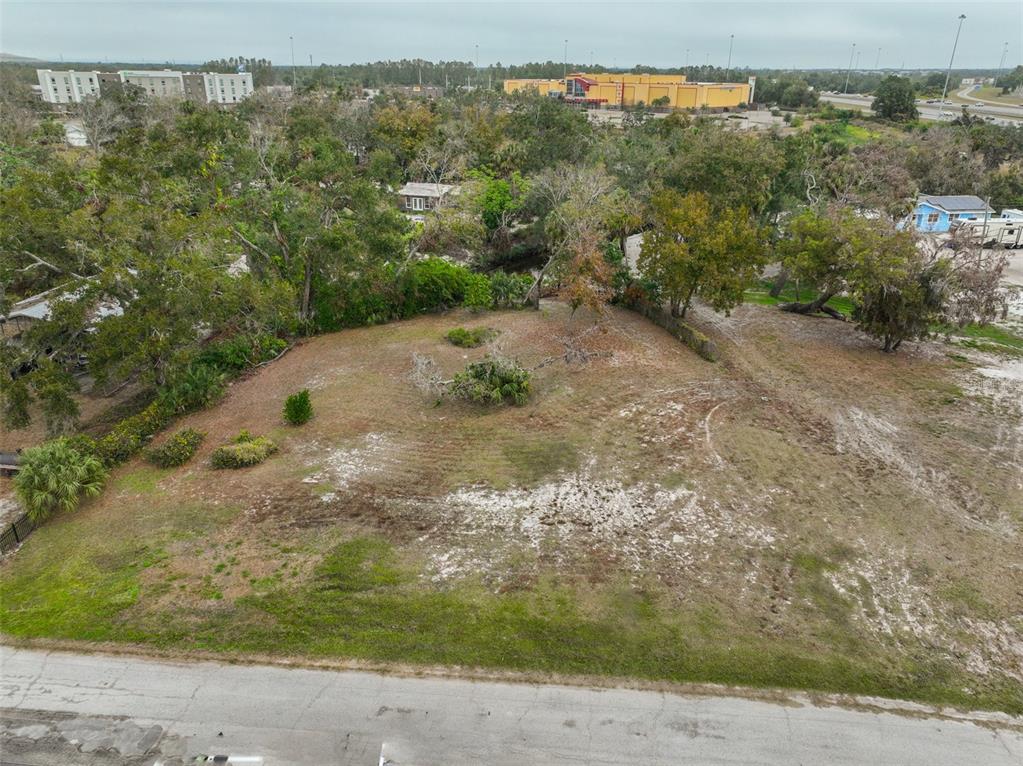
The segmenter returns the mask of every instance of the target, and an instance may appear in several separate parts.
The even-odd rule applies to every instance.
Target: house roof
[[[411,182],[405,184],[402,188],[398,190],[398,194],[405,196],[442,197],[454,188],[453,185],[415,182]]]
[[[982,199],[974,195],[951,195],[947,196],[931,195],[921,195],[917,204],[927,204],[941,209],[947,212],[977,211],[995,212]]]

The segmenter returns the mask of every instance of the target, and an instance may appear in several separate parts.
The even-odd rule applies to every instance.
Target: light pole
[[[564,41],[563,72],[563,78],[567,84],[567,51],[568,41],[566,38]]]
[[[849,63],[847,71],[847,76],[845,84],[844,93],[847,94],[848,90],[854,56],[855,55],[856,43],[853,43],[852,46]]]
[[[730,37],[729,50],[726,71],[724,81],[728,82],[729,77],[730,73],[730,67],[732,55],[734,39],[734,34],[731,34]]]
[[[996,76],[1000,74],[1003,68],[1005,60],[1006,59],[1009,47],[1009,42],[1005,42],[1003,49],[1002,54],[998,68],[996,71]]]
[[[293,36],[289,36],[290,45],[291,49],[291,63],[292,71],[293,87],[293,91],[297,91],[297,86],[296,73],[295,62],[294,45]]]
[[[879,65],[880,57],[882,49],[883,48],[879,47],[877,53],[875,64],[875,70],[879,70]]]
[[[690,49],[686,49],[685,62],[685,67],[686,73],[688,76],[689,61],[689,57]],[[1003,58],[1004,60],[1004,55]]]
[[[965,14],[961,14],[958,18],[959,22],[948,69],[946,74],[946,78],[943,90],[941,102],[944,105],[948,87],[950,76],[958,41],[963,23],[966,17]]]

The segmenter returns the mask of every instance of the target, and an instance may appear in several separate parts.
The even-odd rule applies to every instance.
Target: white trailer
[[[974,239],[986,248],[1001,247],[1011,249],[1023,247],[1023,220],[996,218],[990,218],[986,220],[966,220],[955,222],[952,228],[965,230]]]

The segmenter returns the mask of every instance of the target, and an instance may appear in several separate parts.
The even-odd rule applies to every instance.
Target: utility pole
[[[958,18],[959,22],[955,38],[949,65],[946,75],[945,85],[944,85],[941,102],[944,105],[948,87],[950,76],[958,41],[963,23],[966,17],[965,14],[961,14]]]
[[[1009,42],[1005,42],[1004,45],[1000,62],[996,71],[996,77],[1001,74],[1008,51],[1009,47]]]
[[[724,81],[728,82],[729,77],[730,73],[730,68],[733,48],[734,38],[734,34],[730,34],[729,50],[726,71]]]
[[[685,63],[685,70],[687,75],[688,75],[689,63],[689,57],[690,49],[686,48]]]
[[[297,84],[295,62],[294,45],[293,36],[289,36],[289,38],[291,49],[291,62],[293,85],[293,91],[297,91]]]
[[[309,54],[309,57],[310,67],[313,67],[313,58],[312,54]]]
[[[882,49],[883,48],[879,47],[877,53],[877,55],[875,63],[875,70],[879,70],[879,65],[880,57]]]
[[[563,80],[567,81],[567,53],[568,41],[566,38],[564,41],[563,70]]]
[[[590,54],[590,68],[592,71],[594,64],[594,53],[591,49]]]
[[[849,63],[847,71],[847,76],[843,93],[847,94],[848,92],[849,84],[851,73],[852,66],[855,53],[856,43],[853,43],[852,46]]]

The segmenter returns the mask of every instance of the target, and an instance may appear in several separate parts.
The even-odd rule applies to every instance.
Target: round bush
[[[448,389],[454,396],[478,403],[499,404],[508,399],[518,405],[525,404],[530,393],[530,373],[515,362],[497,357],[488,357],[481,361],[469,364],[463,372],[457,374]]]
[[[233,469],[246,467],[260,463],[277,450],[277,445],[269,439],[263,436],[253,437],[246,431],[242,431],[232,443],[219,447],[211,454],[211,464],[214,469]]]

